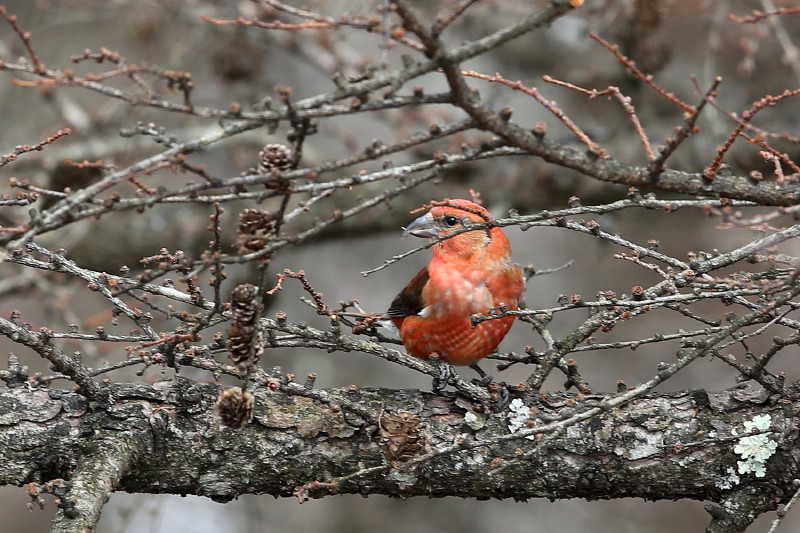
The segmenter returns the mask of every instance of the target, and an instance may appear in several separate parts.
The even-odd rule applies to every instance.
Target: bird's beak
[[[416,219],[404,229],[404,236],[409,234],[417,237],[426,238],[434,238],[439,236],[438,226],[436,224],[432,214],[429,212],[424,215]]]

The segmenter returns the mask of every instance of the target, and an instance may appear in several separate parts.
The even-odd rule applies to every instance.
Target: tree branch
[[[84,452],[78,459],[77,467],[66,484],[66,499],[58,504],[59,510],[54,518],[51,533],[91,533],[95,531],[103,507],[113,491],[118,488],[120,480],[133,469],[135,465],[151,451],[152,443],[147,434],[142,432],[121,432],[112,430],[103,432],[88,439],[82,447]]]
[[[549,393],[523,407],[521,399],[499,414],[476,413],[461,398],[381,389],[328,389],[326,403],[263,388],[257,389],[254,422],[238,430],[218,426],[211,409],[220,390],[218,386],[184,381],[153,384],[111,384],[116,404],[88,415],[85,402],[76,394],[17,387],[0,393],[0,481],[17,485],[59,478],[68,479],[68,495],[76,496],[76,512],[88,523],[93,519],[97,503],[112,488],[129,492],[198,494],[223,502],[247,493],[266,493],[282,497],[320,497],[328,494],[365,493],[399,496],[462,496],[524,499],[543,497],[694,499],[724,503],[731,490],[760,490],[770,509],[793,495],[793,481],[800,473],[790,453],[797,445],[798,433],[790,424],[799,403],[768,404],[742,388],[714,393],[701,390],[644,396],[569,427],[559,423],[603,401],[604,396]],[[767,461],[765,481],[748,474],[737,475],[736,442],[747,433],[741,426],[758,414],[770,416],[769,438],[779,443],[777,453]],[[414,428],[406,430],[406,452],[398,455],[387,443],[401,441],[402,435],[378,427],[343,406],[353,401],[379,421],[403,412]],[[531,429],[509,433],[514,417]],[[23,424],[21,404],[31,407]],[[409,444],[413,432],[420,434],[413,447]],[[65,523],[70,517],[59,515],[58,522]]]

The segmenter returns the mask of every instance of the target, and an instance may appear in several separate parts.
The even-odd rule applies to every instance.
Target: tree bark
[[[221,387],[181,379],[153,384],[109,384],[111,402],[106,405],[92,404],[75,392],[21,387],[0,391],[0,481],[5,485],[28,485],[31,493],[52,492],[61,500],[56,526],[59,531],[91,531],[104,501],[112,490],[147,493],[195,494],[225,502],[245,493],[304,498],[346,493],[379,494],[401,497],[419,496],[497,498],[603,498],[690,499],[722,502],[722,507],[709,508],[716,521],[738,523],[787,501],[796,489],[792,482],[799,477],[797,431],[793,421],[800,404],[774,400],[762,391],[745,387],[712,393],[701,390],[646,396],[569,426],[562,423],[583,410],[602,406],[602,395],[545,394],[533,401],[522,433],[510,433],[509,424],[522,405],[517,400],[500,413],[484,414],[463,397],[432,395],[415,390],[339,389],[324,391],[327,403],[266,388],[257,390],[253,422],[237,430],[220,425],[213,409]],[[777,452],[766,461],[766,477],[738,473],[734,447],[745,434],[744,423],[757,415],[770,415],[769,438],[778,444]],[[729,502],[734,499],[760,506],[739,511],[732,519]],[[348,407],[358,405],[358,414]]]

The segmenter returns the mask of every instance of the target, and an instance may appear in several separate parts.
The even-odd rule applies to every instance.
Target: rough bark
[[[254,422],[238,430],[220,426],[213,409],[220,387],[181,380],[153,384],[110,384],[111,404],[91,404],[75,392],[20,388],[0,391],[0,482],[57,493],[61,502],[56,531],[89,531],[110,491],[201,495],[223,502],[246,493],[305,498],[344,493],[492,498],[608,498],[695,499],[722,503],[710,508],[715,524],[740,523],[788,500],[794,491],[793,480],[800,477],[797,459],[797,431],[793,421],[800,404],[778,401],[759,391],[743,388],[711,393],[701,390],[647,396],[568,427],[557,424],[585,409],[602,405],[603,396],[542,395],[534,405],[527,427],[556,428],[524,439],[509,433],[509,410],[488,415],[472,411],[472,404],[463,398],[436,396],[414,390],[350,389],[328,390],[329,404],[266,389],[257,390]],[[771,416],[770,437],[778,443],[778,452],[767,461],[765,478],[737,474],[736,441],[744,434],[743,423],[765,413]],[[406,415],[406,421],[391,428],[387,421]],[[344,406],[359,404],[359,415]]]

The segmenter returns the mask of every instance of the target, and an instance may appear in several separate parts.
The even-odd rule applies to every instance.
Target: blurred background
[[[699,102],[690,75],[705,89],[718,74],[723,77],[718,99],[722,107],[739,113],[764,94],[776,94],[800,84],[800,66],[786,62],[787,43],[800,43],[797,16],[749,25],[736,24],[727,17],[765,8],[762,2],[609,0],[590,3],[542,31],[529,34],[464,66],[537,87],[617,159],[638,165],[646,161],[642,148],[618,102],[598,100],[541,82],[543,74],[589,88],[616,86],[630,96],[654,146],[681,124],[681,112],[627,75],[611,54],[587,36],[592,31],[615,43],[664,88],[691,104]],[[3,2],[31,38],[40,60],[49,68],[71,68],[80,74],[112,68],[69,59],[105,47],[136,63],[192,72],[194,104],[225,109],[234,101],[246,109],[275,94],[276,85],[291,87],[295,100],[333,90],[332,73],[353,77],[381,61],[390,69],[402,64],[403,49],[381,50],[381,37],[351,30],[283,32],[213,24],[200,17],[274,19],[279,14],[257,2],[196,0],[20,0]],[[575,531],[700,531],[708,521],[702,502],[587,501],[522,502],[331,497],[298,505],[295,500],[248,495],[222,506],[204,498],[115,493],[105,508],[99,529],[101,533],[318,531],[328,533],[374,531],[394,532]],[[625,197],[625,188],[604,184],[528,157],[481,161],[459,167],[387,204],[346,222],[315,240],[280,252],[270,266],[270,272],[302,269],[329,306],[354,297],[367,312],[381,312],[428,258],[424,251],[365,278],[360,273],[421,243],[412,237],[402,238],[400,227],[414,218],[409,211],[432,199],[466,197],[475,189],[494,216],[566,207],[567,197],[580,196],[585,206]],[[0,154],[37,141],[68,125],[73,135],[0,169],[0,193],[11,175],[48,188],[79,187],[100,178],[97,172],[62,165],[63,160],[101,160],[122,168],[161,150],[147,137],[122,138],[119,130],[152,120],[180,140],[195,138],[215,125],[214,121],[138,107],[75,87],[30,88],[12,81],[26,76],[0,71]],[[122,265],[141,270],[139,260],[164,246],[196,256],[208,245],[208,208],[184,204],[149,210],[145,216],[123,212],[74,224],[37,242],[67,249],[69,257],[87,268],[117,272]],[[633,285],[650,286],[658,280],[655,274],[612,256],[621,251],[599,239],[557,228],[507,229],[517,262],[544,270],[573,262],[569,268],[531,280],[525,300],[530,308],[553,307],[560,295],[579,294],[590,300],[602,289],[628,293]],[[312,166],[362,149],[376,139],[389,143],[462,117],[446,105],[341,117],[319,122],[319,133],[308,139],[300,166]],[[751,230],[720,230],[720,220],[687,210],[672,214],[639,209],[596,218],[602,227],[641,245],[657,238],[664,253],[684,260],[691,251],[732,248],[752,240]],[[274,349],[261,362],[301,376],[314,371],[318,387],[369,386],[430,389],[430,379],[369,355]],[[0,297],[0,314],[19,309],[27,323],[65,329],[72,323],[90,331],[108,319],[106,301],[86,294],[85,284],[52,274],[37,287]],[[576,360],[594,391],[614,391],[619,379],[631,385],[653,376],[657,362],[675,357],[663,344],[626,351],[587,352]],[[266,142],[285,142],[286,129],[250,131],[190,157],[216,177],[236,176],[255,166],[257,152]],[[477,2],[444,36],[451,46],[483,36],[528,14],[543,3],[509,0]],[[732,130],[732,121],[711,108],[700,122],[702,133],[683,146],[671,161],[671,167],[699,173]],[[541,120],[555,139],[572,143],[572,136],[545,110],[520,93],[475,80],[485,101],[514,108],[513,120],[529,127]],[[47,532],[54,505],[28,512],[23,488],[1,487],[2,532]],[[664,385],[672,390],[699,387],[719,389],[734,385],[735,373],[718,360],[698,362]],[[603,341],[634,339],[697,324],[673,314],[651,314],[615,328]],[[286,311],[290,319],[324,327],[324,321],[302,302],[300,285],[286,282],[266,312]],[[303,5],[329,16],[374,14],[381,1],[307,1]],[[763,110],[757,124],[770,131],[797,134],[800,105]],[[771,172],[756,149],[738,143],[726,158],[734,173]],[[487,137],[457,136],[391,156],[395,165],[429,158],[435,150],[458,151],[458,143]],[[287,230],[293,231],[357,201],[339,192]],[[500,349],[521,353],[526,345],[544,346],[528,326],[517,322]],[[0,22],[0,58],[12,63],[27,54],[9,25]],[[126,357],[120,346],[75,345],[94,366]],[[18,346],[0,338],[0,354],[16,353],[31,369],[46,372],[46,366]],[[796,347],[786,349],[775,362],[792,380],[800,376]],[[132,371],[113,373],[112,380],[157,380],[173,372],[151,366],[140,379]],[[226,243],[232,245],[238,213],[253,203],[226,205]],[[561,314],[551,327],[555,335],[567,334],[586,314]],[[229,267],[227,287],[256,279],[255,267]],[[417,2],[416,7],[430,20],[452,2]],[[519,364],[500,374],[484,364],[497,377],[515,384],[528,374]],[[444,91],[443,79],[432,75],[421,80],[426,92]],[[25,220],[25,210],[0,212],[0,225]],[[156,178],[174,187],[192,178],[166,172]],[[0,281],[26,275],[11,265],[1,265]],[[778,531],[797,531],[800,521],[794,513]],[[107,83],[133,91],[132,80],[118,78]],[[763,516],[750,530],[765,531],[772,516]],[[726,311],[700,307],[696,310],[718,318]],[[361,188],[362,197],[380,191],[383,184]],[[207,381],[213,377],[186,369],[188,376]],[[554,377],[546,387],[560,389],[562,378]]]

